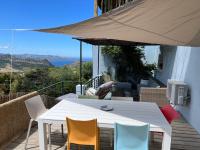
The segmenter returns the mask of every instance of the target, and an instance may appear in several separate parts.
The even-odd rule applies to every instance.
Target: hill
[[[19,70],[17,71],[22,71],[26,69],[41,68],[49,67],[53,67],[53,65],[46,59],[37,59],[29,57],[19,57],[16,55],[12,55],[12,67],[15,71]],[[6,70],[10,70],[11,66],[11,56],[8,54],[0,54],[0,70],[3,70],[4,73]]]
[[[48,55],[44,55],[28,54],[23,54],[19,55],[14,55],[15,57],[24,59],[25,58],[30,58],[40,60],[46,59],[47,60],[52,64],[57,67],[61,67],[66,65],[70,65],[75,63],[79,61],[79,57],[66,57],[62,56]],[[85,62],[92,61],[92,59],[90,58],[83,58],[84,63]]]

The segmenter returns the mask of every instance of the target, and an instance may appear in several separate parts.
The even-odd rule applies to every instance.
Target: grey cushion
[[[114,83],[114,81],[110,81],[105,83],[101,85],[100,85],[95,94],[95,95],[99,96],[99,99],[103,99],[107,94],[107,93],[111,91],[112,87],[112,86]]]

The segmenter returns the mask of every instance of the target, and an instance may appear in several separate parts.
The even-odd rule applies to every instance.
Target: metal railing
[[[91,87],[95,89],[96,89],[102,84],[103,80],[102,79],[102,75],[99,75],[91,79],[84,84],[86,87],[86,88],[90,88]]]
[[[80,83],[79,81],[60,81],[58,82],[57,82],[39,89],[40,90],[36,90],[43,98],[44,100],[45,98],[46,103],[48,103],[47,105],[54,102],[57,96],[58,97],[68,93],[75,93],[76,91],[76,85]],[[29,91],[23,90],[26,92],[19,92],[7,94],[4,94],[0,95],[0,104],[10,101],[11,101],[16,98],[24,95],[33,91],[35,90]],[[36,86],[35,84],[33,87]]]
[[[80,83],[79,81],[60,81],[55,83],[38,90],[37,91],[42,97],[47,108],[51,108],[53,106],[57,103],[56,98],[63,95],[70,93],[76,93],[76,85]]]
[[[61,81],[57,82],[39,89],[40,90],[35,90],[37,91],[39,95],[41,95],[43,99],[46,104],[47,107],[51,107],[52,106],[56,103],[55,100],[57,97],[70,93],[76,93],[76,85],[81,83],[79,82],[81,81]],[[99,75],[95,77],[84,83],[86,89],[85,90],[91,87],[92,87],[95,89],[96,89],[103,83],[102,76],[103,75]],[[13,95],[11,99],[9,99],[9,95],[3,97],[6,97],[6,99],[0,98],[1,101],[2,99],[2,103],[6,102],[10,100],[12,100],[18,97],[26,94],[31,92],[32,91],[28,91],[24,92],[18,92],[24,94],[17,94],[13,93],[14,97]],[[37,85],[33,85],[34,88]]]
[[[136,1],[134,0],[99,0],[98,6],[99,5],[102,11],[102,13],[104,13],[116,8],[126,4],[130,2]]]

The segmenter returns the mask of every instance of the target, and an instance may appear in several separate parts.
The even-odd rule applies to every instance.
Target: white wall
[[[106,56],[101,53],[101,49],[100,47],[99,60],[99,74],[101,74],[109,71],[109,69],[112,75],[112,79],[115,79],[115,66],[112,62],[109,57]],[[98,48],[97,46],[93,46],[93,77],[97,76],[98,74]]]
[[[160,49],[162,52],[164,57],[163,58],[163,69],[161,70],[157,70],[156,74],[156,78],[158,79],[165,84],[167,84],[167,80],[171,78],[174,65],[175,58],[176,54],[176,47],[170,46],[161,46]]]
[[[167,79],[170,78],[183,81],[187,83],[189,85],[191,93],[191,101],[189,105],[187,106],[179,106],[177,107],[178,109],[183,115],[190,124],[200,133],[200,116],[199,118],[200,110],[200,48],[182,47],[177,47],[177,49],[171,50],[165,50],[165,63],[171,64],[169,65],[165,65],[166,68],[165,68],[160,76],[159,76],[161,80],[162,81],[166,83]],[[171,60],[171,63],[167,62]],[[171,74],[169,72],[172,70]],[[169,75],[164,75],[165,73]]]
[[[145,46],[144,49],[145,57],[148,64],[154,64],[158,62],[158,55],[160,50],[160,46]]]
[[[178,108],[189,122],[192,124],[194,128],[196,128],[199,133],[200,133],[200,116],[199,118],[200,110],[200,64],[200,48],[188,48],[188,50],[187,52],[185,51],[185,54],[182,55],[182,72],[181,74],[175,73],[177,74],[176,78],[180,77],[180,79],[182,79],[189,85],[191,93],[191,102],[189,106],[185,107],[180,107]],[[184,50],[186,50],[184,48],[180,48],[179,51]]]
[[[174,63],[172,64],[174,64],[171,78],[174,79],[175,79],[179,80],[184,81],[185,77],[186,72],[187,74],[188,66],[188,60],[189,62],[191,58],[192,59],[190,56],[191,51],[191,47],[187,47],[179,46],[176,51]]]
[[[93,78],[97,76],[98,74],[98,47],[97,46],[93,46],[92,49],[92,53],[93,67]]]

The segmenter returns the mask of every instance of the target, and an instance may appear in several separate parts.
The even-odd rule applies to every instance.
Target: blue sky
[[[1,0],[0,11],[0,48],[0,53],[10,53],[13,46],[13,53],[20,54],[28,53],[29,54],[43,54],[64,56],[75,57],[79,57],[79,42],[75,40],[71,39],[71,37],[65,35],[61,35],[44,33],[25,31],[15,32],[13,37],[11,31],[5,31],[1,30],[2,29],[7,29],[20,28],[31,29],[46,28],[60,26],[78,22],[89,18],[93,17],[93,0]],[[83,57],[92,57],[92,46],[88,44],[84,44],[83,53]]]

